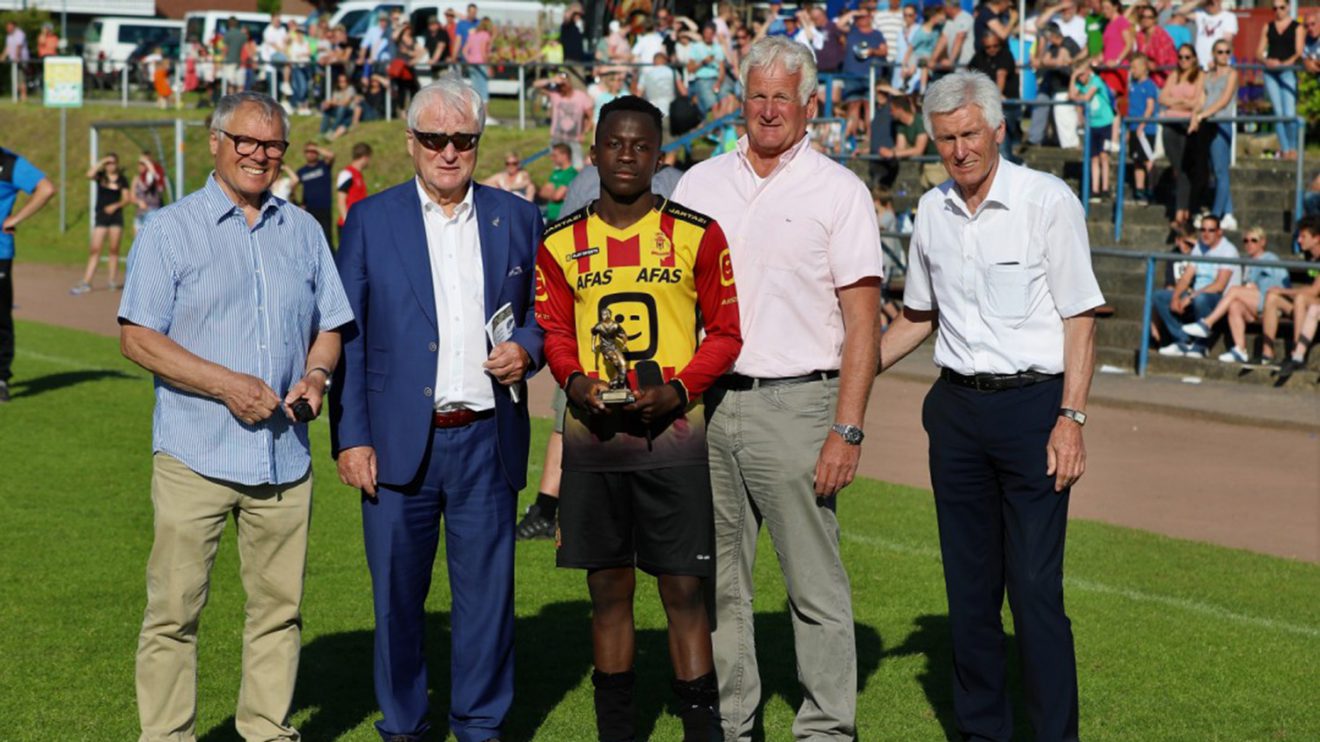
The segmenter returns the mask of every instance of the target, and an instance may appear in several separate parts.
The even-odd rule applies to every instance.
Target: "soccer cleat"
[[[542,516],[538,505],[532,504],[527,510],[524,516],[515,529],[516,540],[550,539],[554,537],[555,531],[555,524],[554,520]]]

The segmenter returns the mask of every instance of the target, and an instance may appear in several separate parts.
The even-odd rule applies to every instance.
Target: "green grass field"
[[[149,376],[120,357],[114,339],[21,322],[13,402],[0,407],[0,524],[0,626],[0,739],[123,740],[137,735],[132,661],[144,602],[144,565],[150,547],[151,509],[149,500],[151,385]],[[1082,734],[1088,740],[1320,740],[1315,690],[1320,686],[1320,567],[1086,522],[1075,522],[1068,543],[1067,596],[1079,652]],[[850,488],[840,501],[844,551],[855,598],[861,694],[858,713],[862,740],[936,740],[953,738],[947,622],[931,497],[927,492],[865,480]],[[313,427],[317,485],[305,604],[305,644],[294,719],[308,740],[375,740],[371,725],[377,715],[371,684],[371,597],[361,541],[357,495],[337,482],[329,456],[325,423]],[[518,545],[517,599],[518,693],[507,739],[576,742],[592,738],[588,612],[582,573],[555,570],[551,543]],[[232,528],[225,535],[201,629],[198,731],[207,741],[236,740],[231,715],[238,690],[242,603]],[[766,538],[758,566],[757,627],[767,699],[764,712],[765,739],[789,740],[792,711],[799,702],[784,594]],[[678,722],[665,711],[669,676],[662,612],[645,579],[638,612],[641,729],[657,740],[679,739]],[[429,603],[435,720],[443,722],[447,697],[448,593],[441,568]],[[533,430],[542,442],[549,425],[538,419]],[[1019,709],[1019,736],[1029,736]]]

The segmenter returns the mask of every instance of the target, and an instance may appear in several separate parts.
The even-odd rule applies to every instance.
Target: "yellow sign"
[[[43,59],[43,68],[44,106],[49,107],[81,107],[83,103],[83,61],[81,57],[65,56],[49,56]]]

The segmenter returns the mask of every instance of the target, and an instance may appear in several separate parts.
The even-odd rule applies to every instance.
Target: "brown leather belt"
[[[454,409],[456,410],[438,411],[433,412],[433,428],[454,428],[466,426],[474,422],[494,416],[494,410],[474,411],[466,409]]]

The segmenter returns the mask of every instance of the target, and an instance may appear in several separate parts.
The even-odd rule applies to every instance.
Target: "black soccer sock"
[[[592,679],[599,742],[632,742],[635,736],[635,711],[634,696],[635,674],[632,670],[620,673],[603,673],[598,670],[593,670]]]
[[[554,521],[558,503],[558,497],[542,492],[537,495],[535,503],[542,516],[549,520]]]
[[[711,672],[690,681],[686,681],[675,679],[672,683],[672,689],[678,700],[678,713],[684,729],[684,742],[707,742],[718,737],[720,717],[718,711],[719,696],[715,673]]]

